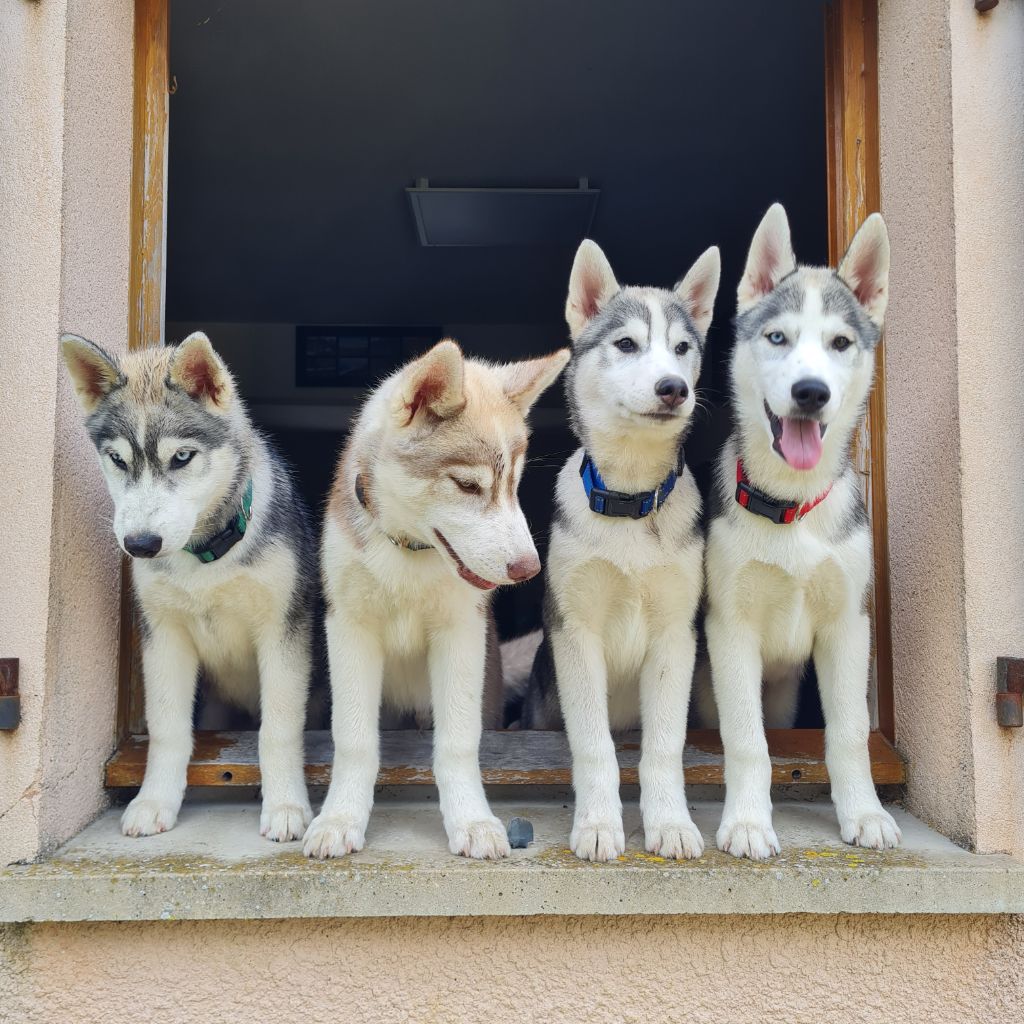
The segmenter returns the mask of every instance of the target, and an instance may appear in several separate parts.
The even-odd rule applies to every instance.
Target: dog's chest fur
[[[398,709],[422,711],[431,707],[427,657],[431,634],[454,623],[480,620],[482,630],[487,597],[454,577],[437,552],[401,550],[382,535],[372,539],[361,549],[341,526],[328,516],[324,533],[325,588],[331,601],[348,617],[365,624],[381,641],[384,657],[383,698],[387,704]]]
[[[296,585],[297,565],[295,554],[281,543],[263,547],[253,564],[242,564],[241,558],[204,564],[184,552],[162,563],[134,565],[136,591],[151,631],[180,627],[190,636],[205,675],[225,698],[254,713],[258,710],[259,677],[256,653],[256,636],[285,622]]]
[[[702,559],[703,539],[699,531],[700,498],[692,477],[687,470],[662,508],[643,520],[608,518],[592,512],[579,478],[580,451],[567,462],[559,477],[556,493],[558,512],[548,555],[547,580],[550,628],[571,628],[600,639],[608,672],[609,711],[612,728],[625,728],[637,723],[639,675],[654,632],[663,624],[677,622],[684,629],[691,622],[702,592]]]
[[[836,482],[827,498],[798,523],[780,527],[740,507],[721,483],[723,510],[711,522],[706,556],[708,593],[712,606],[735,621],[753,628],[760,638],[762,658],[766,666],[793,666],[810,658],[816,631],[840,619],[852,607],[862,606],[870,580],[870,536],[859,510],[860,499],[851,471]],[[735,458],[728,448],[723,456],[720,479],[735,469]]]

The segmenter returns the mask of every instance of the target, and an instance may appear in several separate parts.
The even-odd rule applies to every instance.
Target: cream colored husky
[[[525,414],[568,362],[568,350],[530,361],[495,366],[464,358],[457,344],[447,339],[385,381],[366,402],[338,464],[323,534],[322,569],[327,604],[326,627],[333,699],[334,768],[324,807],[305,833],[304,852],[311,857],[336,857],[363,848],[379,764],[379,710],[382,702],[401,710],[423,712],[432,707],[434,726],[434,768],[450,851],[475,858],[499,858],[510,852],[504,826],[489,810],[478,765],[490,593],[498,586],[528,580],[540,571],[540,562],[516,495],[528,448]]]

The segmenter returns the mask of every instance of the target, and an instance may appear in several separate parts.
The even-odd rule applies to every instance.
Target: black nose
[[[823,381],[812,378],[806,378],[795,383],[791,390],[792,396],[800,410],[806,412],[816,412],[827,404],[831,395],[829,387]]]
[[[654,386],[655,392],[669,408],[674,408],[682,403],[688,397],[688,386],[682,378],[677,376],[668,376],[660,379]]]
[[[156,534],[145,534],[129,535],[124,538],[124,547],[131,556],[138,558],[151,558],[158,554],[162,546],[162,538]]]

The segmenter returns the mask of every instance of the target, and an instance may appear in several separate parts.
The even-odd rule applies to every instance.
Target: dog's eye
[[[482,488],[474,481],[462,479],[452,476],[452,480],[460,490],[467,494],[478,495],[482,493]]]
[[[176,451],[172,457],[170,464],[170,469],[180,469],[187,465],[192,460],[196,453],[193,449],[181,448]]]
[[[630,338],[623,338],[613,342],[616,348],[625,353],[631,353],[637,351],[638,345]]]
[[[107,452],[107,453],[114,465],[121,470],[127,470],[127,465],[123,458],[115,451],[111,450]]]
[[[837,336],[832,343],[832,347],[838,352],[844,352],[851,346],[852,342],[847,336]]]
[[[766,336],[767,340],[774,346],[780,346],[786,343],[786,335],[781,331],[776,330],[767,333]]]
[[[676,345],[675,349],[676,355],[682,355],[686,354],[689,350],[689,345],[687,341],[682,341]]]

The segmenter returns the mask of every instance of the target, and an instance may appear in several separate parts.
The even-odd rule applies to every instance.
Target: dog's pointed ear
[[[557,378],[569,361],[571,354],[570,349],[562,349],[547,356],[525,361],[519,361],[499,366],[495,371],[498,375],[505,394],[519,410],[525,416],[539,397]]]
[[[114,358],[97,345],[84,338],[71,334],[63,334],[60,339],[61,354],[71,377],[78,401],[86,414],[91,413],[110,392],[126,382]]]
[[[214,350],[208,337],[203,332],[193,332],[176,347],[171,359],[168,376],[170,383],[183,391],[211,412],[223,414],[230,408],[234,392],[234,384],[226,366]]]
[[[721,268],[720,249],[716,246],[711,246],[699,257],[675,289],[677,295],[683,303],[695,325],[702,336],[706,335],[711,323],[720,280]]]
[[[756,231],[751,244],[744,273],[738,289],[738,311],[743,312],[775,289],[780,280],[796,269],[796,261],[792,246],[790,228],[785,210],[781,204],[775,203],[768,209]]]
[[[578,248],[572,268],[565,312],[571,339],[577,342],[588,322],[620,289],[608,260],[598,245],[590,239],[585,239]]]
[[[404,368],[392,399],[392,412],[399,426],[409,426],[418,418],[431,415],[442,420],[457,415],[465,406],[464,378],[465,374],[463,353],[455,341],[446,339],[439,342],[425,354]]]
[[[877,326],[881,328],[888,301],[888,285],[890,258],[890,248],[886,225],[880,213],[872,213],[864,222],[855,235],[838,268],[838,274],[851,290],[870,318]]]

